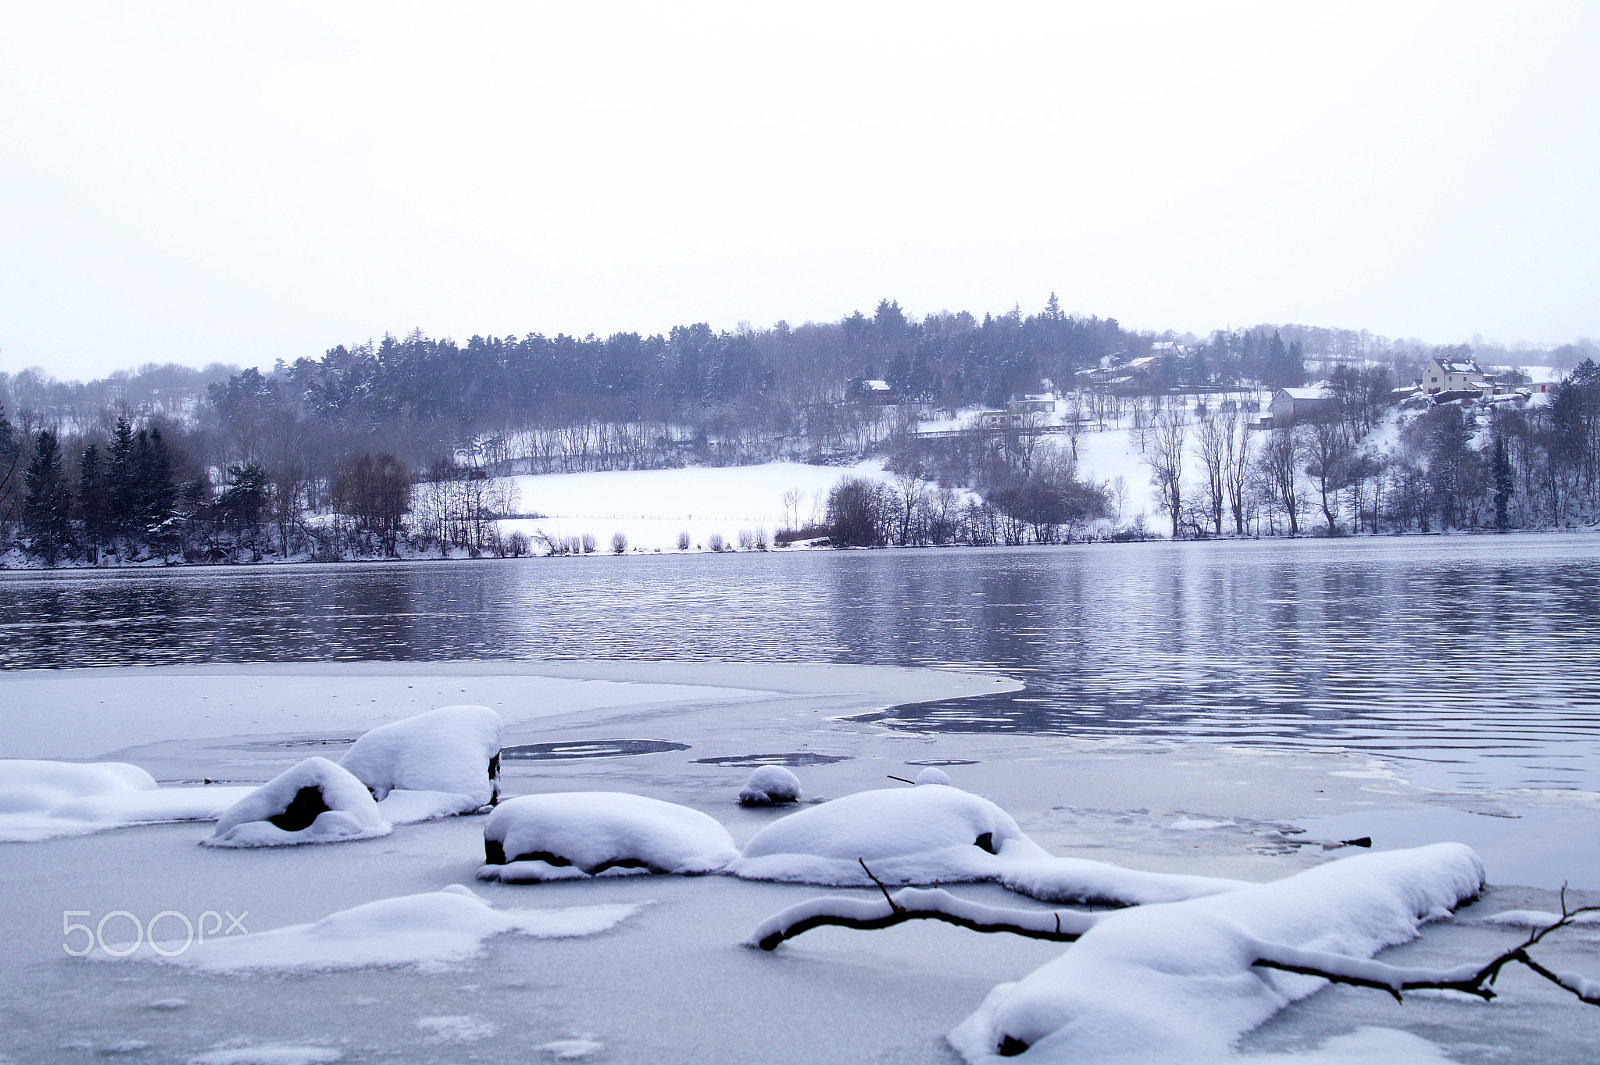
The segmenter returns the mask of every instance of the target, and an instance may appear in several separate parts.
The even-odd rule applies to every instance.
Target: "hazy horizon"
[[[1600,29],[1600,9],[1584,4],[1235,4],[1021,5],[982,11],[955,5],[813,5],[799,11],[716,4],[569,8],[487,3],[446,7],[367,5],[0,4],[0,367],[83,381],[149,363],[271,365],[387,334],[655,333],[702,320],[719,330],[835,320],[893,298],[913,317],[945,311],[1036,313],[1054,291],[1064,312],[1115,318],[1130,330],[1195,332],[1271,322],[1354,329],[1398,339],[1551,347],[1600,334],[1596,141],[1600,73],[1586,54]]]

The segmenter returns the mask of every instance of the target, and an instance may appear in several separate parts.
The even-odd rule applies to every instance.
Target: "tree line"
[[[1600,366],[1588,358],[1550,392],[1548,402],[1528,402],[1515,394],[1440,403],[1418,396],[1413,413],[1392,424],[1385,419],[1392,381],[1386,367],[1344,368],[1329,376],[1330,403],[1313,415],[1260,433],[1247,428],[1251,417],[1238,410],[1171,404],[1157,412],[1141,442],[1172,537],[1415,532],[1563,527],[1600,521]],[[1399,426],[1394,439],[1375,440],[1371,434],[1381,423]]]
[[[1265,443],[1251,461],[1248,491],[1224,477],[1243,444],[1219,460],[1217,428],[1163,425],[1156,415],[1174,389],[1216,394],[1206,424],[1222,415],[1228,391],[1304,382],[1321,359],[1360,357],[1404,373],[1419,365],[1427,349],[1350,331],[1287,326],[1218,331],[1206,339],[1129,331],[1112,319],[1064,314],[1054,296],[1038,314],[934,313],[915,320],[891,299],[835,322],[716,332],[704,323],[675,327],[664,334],[473,336],[464,345],[414,332],[278,363],[271,372],[214,365],[199,371],[153,364],[88,385],[55,383],[35,370],[1,377],[0,460],[0,538],[43,557],[205,559],[269,553],[323,557],[396,553],[402,546],[518,554],[526,544],[500,542],[494,518],[516,512],[498,475],[752,463],[778,459],[840,463],[881,448],[935,497],[940,487],[972,490],[989,510],[952,527],[928,500],[896,506],[911,517],[878,522],[877,540],[938,543],[951,534],[977,542],[1070,537],[1096,513],[1117,510],[1114,490],[1077,483],[1075,436],[1062,457],[1025,431],[920,451],[911,431],[918,420],[977,405],[997,408],[1048,383],[1071,397],[1073,429],[1132,413],[1147,455],[1157,458],[1175,534],[1223,531],[1222,514],[1239,530],[1296,531],[1306,525],[1306,449],[1323,446],[1317,486],[1352,528],[1443,519],[1439,505],[1411,512],[1396,487],[1421,470],[1443,478],[1451,460],[1432,461],[1434,438],[1409,444],[1428,459],[1374,473],[1337,440],[1322,443],[1303,430],[1271,447],[1294,475],[1276,482],[1263,472]],[[1504,447],[1518,485],[1507,503],[1511,523],[1536,524],[1570,514],[1591,482],[1566,472],[1593,460],[1560,458],[1562,475],[1551,481],[1547,430],[1537,413],[1520,425],[1507,415]],[[1477,520],[1474,469],[1463,459],[1454,522]],[[1350,385],[1351,425],[1359,425],[1371,403]],[[1205,477],[1191,485],[1180,459],[1193,448]],[[1068,391],[1098,373],[1119,383]],[[1565,443],[1559,455],[1588,455],[1588,444]],[[876,381],[887,382],[892,405],[881,402]],[[1192,433],[1210,434],[1211,443],[1184,443]]]

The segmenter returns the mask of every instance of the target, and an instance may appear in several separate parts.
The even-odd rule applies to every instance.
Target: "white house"
[[[1297,422],[1312,421],[1323,415],[1333,413],[1337,402],[1337,396],[1323,383],[1309,387],[1281,388],[1274,392],[1271,404],[1271,422],[1274,427],[1290,426]]]
[[[1436,356],[1430,358],[1424,368],[1420,384],[1423,392],[1429,394],[1478,389],[1483,389],[1485,385],[1485,374],[1473,359],[1442,359]]]

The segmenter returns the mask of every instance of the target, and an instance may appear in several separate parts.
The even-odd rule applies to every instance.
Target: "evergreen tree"
[[[32,539],[32,549],[43,557],[47,564],[54,565],[61,553],[72,546],[71,514],[71,494],[66,484],[57,437],[52,430],[39,431],[26,475],[27,494],[24,504],[24,522],[26,530]]]
[[[3,405],[0,405],[0,536],[2,536],[6,527],[17,515],[20,505],[20,497],[17,489],[20,471],[22,447],[11,424],[5,414]]]
[[[99,450],[93,443],[85,448],[81,458],[78,497],[78,512],[82,524],[85,546],[95,551],[106,545],[107,536],[105,486]]]
[[[1514,491],[1514,474],[1504,436],[1495,433],[1492,469],[1496,528],[1503,532],[1510,528],[1509,501]]]
[[[158,427],[147,430],[141,429],[137,434],[134,451],[134,476],[137,522],[144,538],[153,550],[165,553],[170,551],[175,539],[173,527],[176,487],[172,482],[170,458]]]
[[[138,501],[135,460],[135,447],[133,430],[126,418],[118,417],[107,452],[108,458],[105,474],[105,519],[108,538],[125,541],[131,539],[139,528]]]

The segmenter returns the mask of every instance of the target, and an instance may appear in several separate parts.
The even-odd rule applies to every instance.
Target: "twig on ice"
[[[885,885],[870,871],[863,858],[858,857],[858,861],[868,877],[877,885],[889,904],[892,911],[897,913],[902,912],[902,908],[897,904]]]

